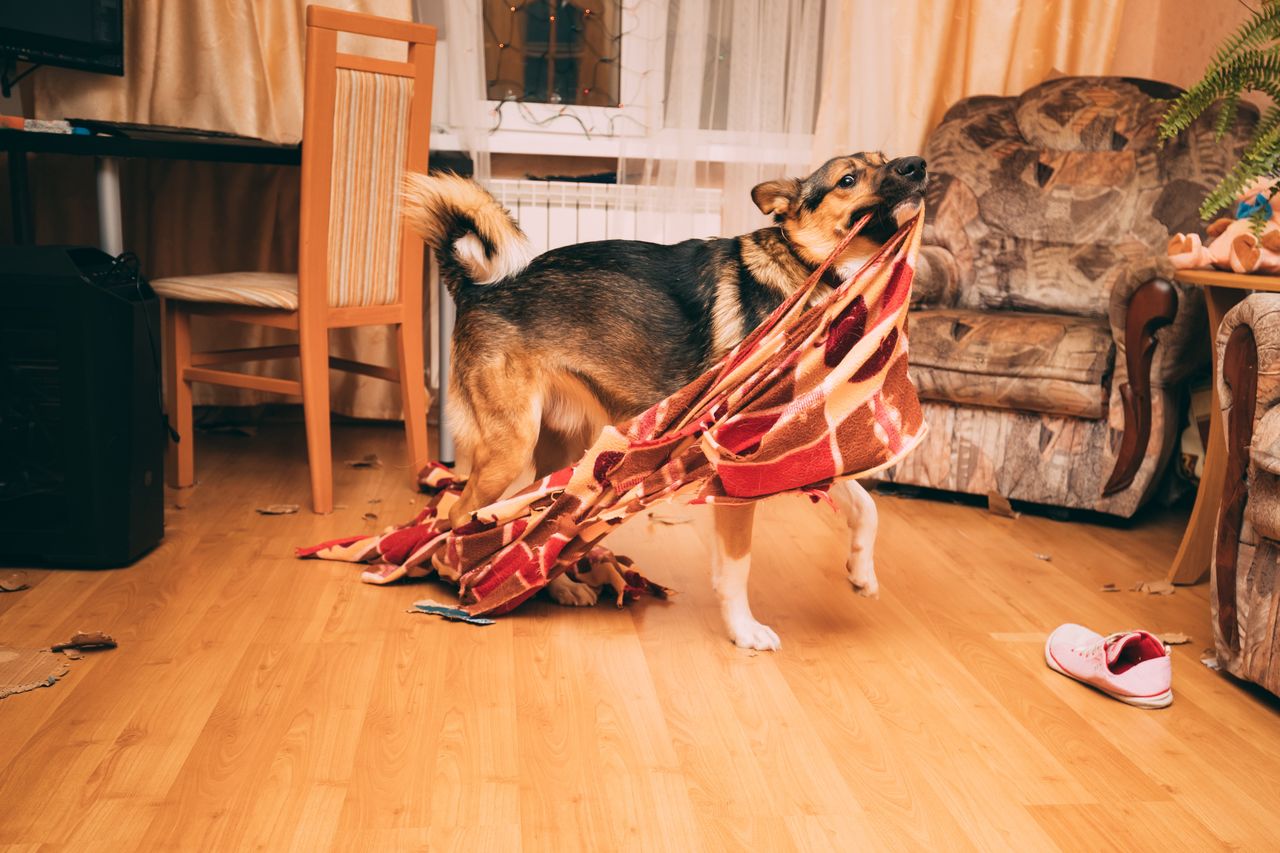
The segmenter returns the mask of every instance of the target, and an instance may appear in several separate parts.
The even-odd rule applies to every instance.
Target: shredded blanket
[[[923,219],[922,210],[842,285],[822,295],[821,276],[867,220],[857,223],[821,267],[757,329],[703,375],[621,427],[607,427],[578,463],[542,479],[521,492],[473,513],[470,522],[451,530],[448,510],[460,493],[463,481],[442,465],[429,465],[419,477],[429,505],[408,523],[375,536],[348,537],[299,550],[297,556],[370,563],[362,579],[377,584],[435,573],[458,582],[463,609],[470,615],[507,613],[566,570],[584,582],[612,587],[620,601],[641,591],[665,597],[666,589],[641,577],[627,561],[597,544],[615,526],[659,502],[683,496],[695,503],[743,503],[786,492],[802,492],[819,501],[837,478],[868,475],[898,462],[920,442],[925,431],[920,405],[907,373],[907,310]]]

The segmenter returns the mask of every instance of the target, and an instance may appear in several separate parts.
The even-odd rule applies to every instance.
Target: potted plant
[[[1200,209],[1201,218],[1207,220],[1219,211],[1232,206],[1249,185],[1261,179],[1270,184],[1267,195],[1274,196],[1280,188],[1280,26],[1280,25],[1280,0],[1263,0],[1249,19],[1221,46],[1200,80],[1172,102],[1161,123],[1161,139],[1170,139],[1182,132],[1215,104],[1220,104],[1213,126],[1220,141],[1236,121],[1242,95],[1256,91],[1267,96],[1274,102],[1264,110],[1252,133],[1240,160],[1205,198]],[[1256,230],[1260,231],[1270,215],[1270,205],[1259,204],[1249,210],[1229,213],[1247,213]]]

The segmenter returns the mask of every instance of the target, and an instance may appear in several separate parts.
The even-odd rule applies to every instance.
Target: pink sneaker
[[[1168,648],[1151,633],[1139,630],[1115,633],[1105,637],[1083,626],[1069,623],[1056,628],[1046,640],[1045,661],[1051,669],[1093,687],[1122,702],[1148,709],[1168,707],[1172,702],[1171,681],[1171,660]]]

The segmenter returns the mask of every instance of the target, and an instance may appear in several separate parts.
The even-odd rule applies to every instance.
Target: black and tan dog
[[[753,188],[752,199],[776,224],[739,237],[686,241],[673,245],[611,239],[558,248],[532,259],[528,241],[503,207],[476,183],[451,175],[410,175],[405,188],[405,216],[437,254],[443,278],[458,308],[453,343],[450,419],[463,455],[471,459],[471,474],[452,521],[460,525],[474,511],[533,479],[534,450],[544,429],[586,443],[606,424],[624,422],[697,377],[727,352],[809,277],[858,219],[869,212],[873,218],[827,274],[832,285],[842,280],[875,252],[918,207],[926,180],[925,163],[919,156],[891,160],[873,152],[831,159],[807,178],[770,181]],[[739,646],[778,648],[778,635],[752,618],[745,594],[752,515],[750,507],[716,507],[718,547],[713,555],[713,577],[731,637]],[[871,556],[876,526],[874,502],[853,480],[832,490],[852,530],[848,567],[855,589],[872,596],[877,588]],[[594,604],[596,591],[563,575],[549,587],[552,597],[562,604]]]

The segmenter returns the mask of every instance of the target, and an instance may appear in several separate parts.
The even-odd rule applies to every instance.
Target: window
[[[648,107],[661,104],[661,36],[666,24],[667,0],[483,0],[482,36],[488,104],[493,120],[489,143],[492,151],[603,156],[615,155],[621,137],[645,137],[656,116]]]
[[[419,19],[440,26],[441,44],[451,49],[437,66],[434,124],[443,145],[482,134],[490,152],[649,159],[696,159],[715,162],[791,162],[808,157],[820,68],[823,0],[781,0],[748,4],[725,0],[416,0]]]
[[[489,100],[608,107],[619,106],[622,0],[484,0],[484,35],[487,89]]]

